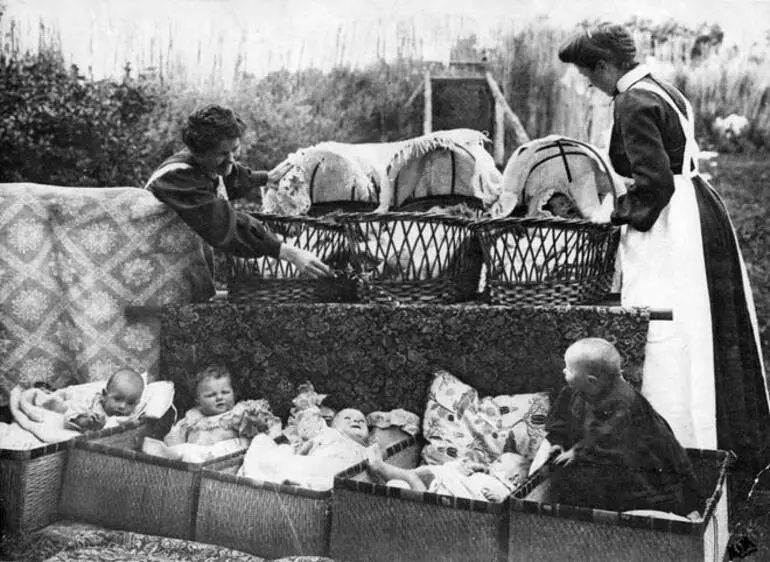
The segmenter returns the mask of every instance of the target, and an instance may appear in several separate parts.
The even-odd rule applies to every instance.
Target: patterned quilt
[[[151,318],[128,319],[125,312],[128,305],[157,305],[207,300],[215,292],[202,241],[170,210],[157,201],[151,193],[135,188],[75,188],[22,183],[0,185],[0,402],[15,383],[47,382],[56,388],[105,378],[122,365],[155,374],[158,360],[159,323]]]
[[[147,535],[126,531],[105,529],[97,526],[67,521],[60,521],[27,536],[13,535],[0,540],[0,550],[11,559],[28,562],[253,562],[269,562],[264,558],[219,546],[190,541]],[[334,562],[328,558],[312,556],[295,556],[279,559],[272,562]]]

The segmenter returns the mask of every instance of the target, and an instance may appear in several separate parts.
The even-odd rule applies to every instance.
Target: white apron
[[[649,231],[641,232],[625,224],[622,229],[619,257],[622,270],[621,302],[623,306],[644,306],[673,310],[673,321],[652,321],[649,326],[643,372],[642,393],[659,413],[668,421],[681,444],[686,447],[715,449],[717,444],[716,413],[712,325],[699,213],[690,169],[698,150],[695,140],[691,105],[685,100],[687,116],[683,115],[666,91],[656,85],[638,81],[632,88],[642,88],[659,94],[676,112],[686,136],[686,143],[681,174],[674,176],[675,190],[671,199]]]

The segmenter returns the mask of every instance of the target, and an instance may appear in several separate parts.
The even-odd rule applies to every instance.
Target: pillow
[[[168,381],[155,381],[148,384],[145,388],[142,400],[144,404],[141,412],[144,417],[159,419],[165,414],[172,405],[175,393],[174,383]],[[136,411],[139,411],[139,406]]]
[[[446,371],[436,372],[430,389],[423,421],[423,433],[427,443],[422,452],[423,461],[427,464],[439,464],[460,459],[489,464],[512,448],[531,462],[545,435],[545,421],[550,405],[548,394],[544,392],[479,398],[478,392]]]
[[[377,411],[370,413],[367,417],[367,423],[372,430],[378,429],[386,429],[392,427],[400,428],[407,436],[414,436],[418,434],[420,421],[417,415],[401,408],[388,411]]]

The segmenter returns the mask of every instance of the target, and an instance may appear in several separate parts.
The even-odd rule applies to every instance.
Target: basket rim
[[[474,218],[469,226],[472,231],[477,232],[503,227],[504,228],[511,228],[519,226],[551,226],[566,229],[588,229],[606,232],[620,231],[620,226],[614,225],[610,223],[598,223],[585,219],[576,219],[557,217],[509,217],[491,218]]]
[[[440,508],[467,511],[497,516],[508,511],[513,492],[507,495],[503,502],[492,502],[429,492],[424,492],[376,483],[358,481],[351,478],[366,470],[369,461],[363,461],[335,475],[334,480],[334,490],[346,490],[373,496],[385,497],[410,502],[420,503]]]
[[[633,515],[620,512],[556,503],[544,503],[526,499],[528,494],[548,477],[547,471],[540,469],[528,478],[509,498],[509,506],[512,513],[521,512],[560,518],[588,520],[595,523],[659,531],[683,535],[701,535],[708,526],[719,500],[726,492],[727,475],[736,458],[732,451],[689,448],[685,448],[691,459],[705,459],[719,462],[720,470],[715,489],[705,501],[705,509],[701,519],[693,521],[683,521],[659,518],[645,515]]]
[[[435,204],[445,203],[456,200],[455,204],[466,203],[472,206],[476,209],[484,210],[484,203],[482,199],[474,195],[450,193],[448,194],[434,194],[408,198],[401,202],[398,207],[393,207],[391,211],[398,212],[414,212],[412,211],[404,211],[402,207],[422,203],[435,202]]]
[[[166,468],[170,468],[192,473],[199,472],[205,467],[215,463],[222,462],[245,452],[245,449],[240,450],[207,460],[201,463],[196,463],[179,460],[174,460],[146,453],[140,450],[133,450],[107,444],[98,443],[91,441],[79,440],[73,444],[73,448],[84,451],[110,457],[116,457],[138,462],[142,464],[160,466]]]
[[[322,228],[336,229],[340,227],[335,220],[335,215],[310,216],[308,215],[282,215],[252,211],[247,214],[260,221],[264,221],[305,224],[309,223]]]
[[[217,462],[218,468],[210,465],[204,466],[201,473],[203,479],[211,480],[245,486],[249,488],[257,489],[316,500],[330,500],[332,495],[332,489],[326,490],[315,490],[299,486],[284,484],[262,480],[240,475],[223,472],[221,468],[228,467],[239,464],[246,452],[242,452],[239,458],[221,459]]]
[[[39,446],[27,449],[8,449],[4,448],[0,449],[0,460],[15,460],[22,461],[35,459],[50,454],[65,450],[73,446],[75,442],[105,437],[140,427],[146,423],[142,419],[130,421],[116,426],[99,430],[85,432],[70,439],[53,443],[43,444]]]
[[[461,226],[468,226],[472,223],[473,219],[441,214],[430,214],[423,212],[393,211],[385,211],[381,212],[370,212],[348,213],[344,215],[333,216],[328,218],[333,218],[337,223],[346,224],[365,222],[388,222],[410,220],[429,223],[440,223]]]

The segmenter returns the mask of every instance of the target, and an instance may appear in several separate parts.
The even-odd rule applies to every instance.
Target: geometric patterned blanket
[[[13,385],[43,381],[57,388],[73,384],[106,379],[121,365],[156,375],[159,345],[159,322],[150,318],[126,318],[127,305],[158,305],[206,301],[214,294],[214,287],[202,240],[149,192],[136,188],[79,188],[20,183],[0,185],[0,405]]]

